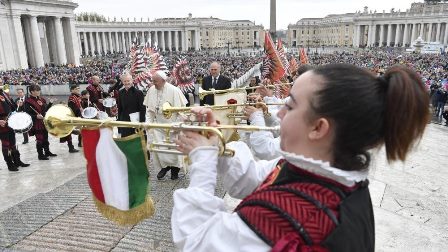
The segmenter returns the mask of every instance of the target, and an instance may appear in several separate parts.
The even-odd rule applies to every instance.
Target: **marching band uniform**
[[[5,161],[7,165],[9,171],[18,171],[18,166],[24,167],[28,167],[29,165],[22,162],[20,158],[20,153],[16,146],[16,141],[15,134],[14,130],[7,126],[6,124],[5,127],[0,127],[0,138],[2,145],[2,153]],[[7,120],[9,115],[16,110],[16,105],[6,92],[5,93],[1,88],[0,93],[0,120]]]
[[[91,102],[96,105],[97,109],[101,111],[104,111],[104,107],[102,103],[98,100],[100,99],[105,99],[103,98],[107,97],[107,93],[105,93],[99,83],[97,86],[90,84],[86,89],[89,93]]]
[[[37,116],[38,113],[44,116],[48,109],[52,106],[51,102],[47,105],[46,101],[43,97],[39,97],[29,96],[25,101],[25,112],[29,114],[32,118],[33,122],[33,126],[29,132],[29,136],[36,136],[36,147],[38,154],[38,160],[48,160],[48,157],[53,157],[58,155],[52,153],[49,148],[48,133],[44,125],[43,119],[38,119]]]
[[[80,104],[82,109],[84,109],[88,107],[93,107],[93,103],[89,100],[91,99],[84,98],[81,98],[81,102]]]
[[[20,97],[16,98],[15,102],[18,107],[17,110],[19,112],[24,112],[24,104],[26,97],[24,96],[25,97]],[[24,134],[23,132],[23,136],[24,140],[22,144],[26,144],[30,141],[29,140],[28,132],[25,132]],[[18,106],[19,101],[23,102],[21,106]]]
[[[229,143],[229,148],[238,150],[232,158],[218,158],[218,148],[213,146],[199,147],[192,151],[189,156],[192,162],[189,188],[176,190],[174,194],[174,207],[172,215],[173,242],[183,251],[331,251],[357,251],[374,251],[374,230],[373,211],[368,188],[367,171],[345,171],[332,167],[328,163],[289,153],[282,152],[283,157],[268,161],[254,161],[249,148],[242,142]],[[225,189],[233,197],[243,199],[233,214],[226,212],[224,201],[214,195],[218,172],[223,181]]]
[[[81,114],[81,97],[79,94],[71,93],[71,94],[68,99],[68,106],[73,112],[75,116],[76,117],[82,117]],[[76,149],[75,149],[72,142],[72,137],[70,133],[67,137],[60,138],[60,143],[68,142],[67,143],[67,144],[69,148],[69,153],[76,153],[80,151]],[[78,137],[78,141],[80,144],[81,140],[81,134],[79,134]]]

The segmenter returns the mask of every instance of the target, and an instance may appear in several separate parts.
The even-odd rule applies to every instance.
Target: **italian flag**
[[[81,130],[84,153],[87,163],[87,174],[88,182],[93,194],[94,201],[99,212],[105,217],[115,222],[120,225],[135,225],[140,221],[153,215],[154,211],[154,206],[152,200],[147,194],[149,180],[149,175],[147,164],[146,144],[142,132],[125,138],[114,139],[112,129],[108,128],[102,128],[100,129],[85,129]]]

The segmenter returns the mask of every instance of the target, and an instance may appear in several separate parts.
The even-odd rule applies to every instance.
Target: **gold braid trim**
[[[97,208],[98,212],[99,212],[107,219],[112,221],[121,226],[131,226],[135,225],[144,219],[151,217],[154,214],[155,210],[154,204],[152,198],[149,196],[147,196],[145,202],[136,207],[126,211],[120,210],[112,206],[107,205],[100,201],[93,195],[93,199]]]

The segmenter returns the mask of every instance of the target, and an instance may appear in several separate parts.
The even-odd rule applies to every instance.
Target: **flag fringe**
[[[98,211],[106,218],[114,222],[119,225],[124,226],[131,226],[135,225],[144,219],[151,217],[155,212],[154,202],[150,196],[146,196],[145,202],[136,207],[126,211],[120,210],[112,206],[107,205],[99,200],[93,195],[93,199]]]

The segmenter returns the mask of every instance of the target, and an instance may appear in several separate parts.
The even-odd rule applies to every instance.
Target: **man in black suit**
[[[231,83],[230,79],[224,76],[220,75],[221,67],[219,63],[217,62],[213,62],[210,66],[210,75],[204,78],[203,80],[202,89],[205,90],[215,89],[216,90],[222,90],[231,88]],[[214,105],[214,96],[212,95],[208,95],[204,97],[204,99],[200,101],[201,106],[202,106],[206,104],[210,105]]]
[[[143,92],[139,90],[133,85],[133,81],[132,76],[128,73],[126,73],[121,76],[121,81],[124,87],[119,91],[118,98],[118,121],[131,121],[131,114],[135,115],[135,118],[140,122],[145,122],[145,117],[146,109],[143,103],[144,97]],[[118,131],[121,135],[121,137],[126,137],[135,133],[135,128],[119,128]]]

